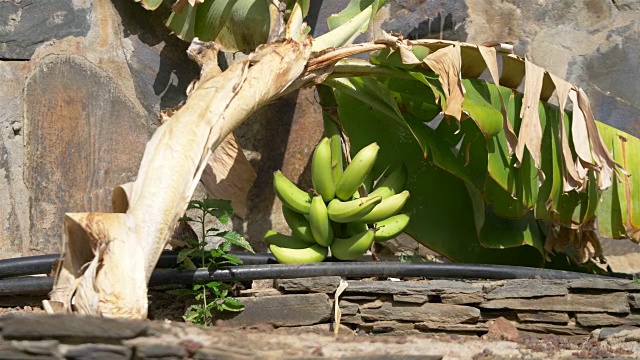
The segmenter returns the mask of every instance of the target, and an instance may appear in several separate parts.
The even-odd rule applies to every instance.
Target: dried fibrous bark
[[[288,40],[263,46],[245,60],[241,60],[222,73],[218,69],[213,56],[202,56],[212,61],[203,63],[201,78],[192,91],[185,105],[157,130],[147,145],[136,181],[114,190],[114,213],[95,213],[67,214],[64,232],[64,261],[56,280],[54,288],[45,306],[51,312],[72,312],[113,317],[145,318],[147,314],[147,283],[162,251],[170,239],[178,220],[183,214],[212,153],[236,127],[257,109],[280,96],[287,87],[303,73],[311,52],[311,38],[305,38],[301,41]]]

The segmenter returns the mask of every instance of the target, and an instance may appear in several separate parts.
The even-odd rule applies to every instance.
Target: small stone
[[[425,303],[429,301],[429,296],[425,295],[393,295],[393,301],[400,302],[412,303],[421,304]]]
[[[507,282],[504,286],[495,289],[487,294],[487,299],[521,298],[525,298],[547,296],[560,296],[569,294],[566,286],[556,281],[548,280],[538,280],[528,279],[526,280],[515,280]]]
[[[482,283],[483,292],[485,293],[489,293],[497,288],[504,286],[510,280],[502,280],[498,281],[494,281],[486,282]]]
[[[251,288],[254,289],[275,289],[276,287],[275,280],[273,279],[261,279],[259,280],[253,280],[252,283]]]
[[[522,322],[548,323],[567,324],[570,320],[568,314],[563,312],[547,312],[541,311],[539,312],[519,312],[517,315],[518,320]]]
[[[351,316],[357,314],[359,307],[358,303],[353,303],[348,301],[340,300],[339,303],[339,307],[341,311],[342,316]]]
[[[381,281],[353,282],[345,289],[345,293],[369,293],[399,295],[438,295],[448,293],[480,293],[482,290],[482,285],[463,282],[459,281],[443,280],[432,280],[419,282],[409,281],[399,282]]]
[[[380,300],[376,300],[374,301],[369,303],[365,303],[358,306],[362,309],[378,309],[382,307],[384,303]]]
[[[331,301],[327,295],[322,293],[316,293],[312,294],[298,294],[274,296],[254,297],[242,298],[245,308],[243,312],[231,314],[225,313],[224,324],[228,326],[250,326],[263,323],[270,324],[276,326],[295,326],[310,325],[327,321],[330,317],[332,313]]]
[[[601,313],[597,313],[595,314],[576,314],[576,322],[580,325],[587,327],[591,327],[614,326],[623,325],[640,326],[640,314],[632,314],[624,316],[615,316],[607,314]]]
[[[322,277],[286,279],[280,279],[276,280],[276,287],[280,290],[288,292],[303,292],[326,293],[334,293],[340,283],[341,279],[339,276],[320,276]]]
[[[402,321],[425,322],[457,323],[468,322],[474,322],[478,320],[480,312],[477,308],[458,305],[431,303],[427,303],[420,306],[412,306],[401,303],[384,303],[380,308],[372,309],[360,308],[360,312],[364,320],[369,321],[374,321],[397,320]]]
[[[574,326],[566,326],[554,324],[536,323],[517,323],[516,326],[519,330],[542,333],[571,336],[576,335],[585,335],[589,334],[589,330],[580,327]]]
[[[577,279],[569,281],[569,289],[588,289],[603,290],[612,291],[629,290],[640,291],[640,284],[636,283],[632,280],[614,279],[610,279],[585,278],[581,279]]]
[[[45,354],[31,354],[23,350],[9,345],[3,342],[0,346],[0,359],[25,360],[29,360],[36,359],[34,360],[43,359],[49,360],[56,358],[51,355]]]
[[[488,333],[482,337],[490,340],[494,340],[517,341],[519,338],[519,332],[515,325],[508,320],[503,317],[500,317],[496,319],[491,321],[488,326]]]
[[[28,315],[11,318],[3,322],[2,335],[5,339],[27,340],[54,339],[67,342],[71,341],[78,342],[110,342],[133,338],[139,336],[145,335],[148,329],[148,323],[143,321],[136,321],[110,318],[74,315],[46,315]]]
[[[15,348],[20,350],[26,353],[36,355],[55,355],[60,341],[54,340],[41,340],[39,341],[11,341],[11,345]]]
[[[597,332],[597,336],[593,336],[595,337],[599,340],[605,340],[615,335],[620,333],[620,332],[632,330],[636,330],[639,328],[630,327],[626,326],[622,326],[620,327],[605,327],[600,329],[594,330],[593,334]]]
[[[563,296],[558,296],[538,298],[520,299],[503,299],[491,300],[480,305],[484,309],[504,309],[527,310],[558,311],[589,312],[630,313],[630,308],[627,300],[626,293],[611,293],[609,294],[594,295],[582,294],[571,294]]]
[[[415,324],[415,328],[424,331],[441,331],[461,333],[468,333],[483,334],[487,332],[488,328],[487,324],[483,323],[471,324],[446,324],[435,322],[421,322]]]
[[[343,315],[341,318],[341,323],[346,324],[353,324],[358,325],[364,323],[364,321],[362,318],[361,314],[358,313],[358,314],[346,316]]]
[[[399,331],[414,330],[414,323],[405,323],[394,321],[378,321],[380,322],[365,323],[358,326],[358,328],[370,333],[374,334],[387,333]]]
[[[469,294],[441,294],[441,302],[449,304],[459,304],[457,305],[466,304],[475,304],[482,303],[485,299],[484,295],[479,293],[473,293]]]
[[[631,308],[636,310],[640,309],[640,294],[635,293],[633,294],[629,294],[629,303],[631,307]]]
[[[80,345],[61,345],[60,348],[62,354],[66,359],[75,360],[111,360],[130,359],[132,354],[132,350],[126,346],[102,344],[84,344]]]
[[[272,288],[259,289],[255,289],[251,288],[253,289],[248,289],[240,291],[240,296],[243,297],[251,297],[270,296],[274,296],[281,295],[282,293],[276,289]]]
[[[354,301],[373,301],[379,298],[378,297],[377,295],[343,295],[339,298],[343,300]]]

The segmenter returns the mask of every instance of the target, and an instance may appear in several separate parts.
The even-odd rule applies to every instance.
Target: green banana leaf
[[[180,38],[186,41],[191,41],[195,36],[204,41],[216,41],[223,51],[234,52],[239,51],[249,53],[259,45],[267,42],[270,29],[271,11],[278,11],[274,7],[270,7],[269,2],[264,0],[208,0],[191,6],[188,2],[183,7],[172,12],[167,22],[167,26]]]
[[[640,239],[640,178],[632,175],[640,170],[640,159],[634,155],[640,153],[640,140],[601,123],[593,122],[598,132],[588,128],[588,120],[573,117],[573,112],[564,111],[561,119],[558,107],[547,102],[555,87],[551,76],[542,70],[539,74],[541,83],[537,100],[516,91],[527,67],[521,59],[507,54],[500,81],[511,87],[499,86],[484,80],[464,77],[465,73],[480,76],[482,66],[472,65],[480,56],[466,56],[472,64],[464,66],[465,50],[462,51],[461,83],[465,90],[459,119],[440,115],[448,106],[451,84],[446,87],[443,78],[426,67],[402,62],[397,52],[386,49],[372,55],[369,66],[375,66],[388,71],[368,71],[373,75],[329,80],[325,83],[334,87],[341,121],[355,151],[373,141],[379,141],[381,161],[373,171],[379,171],[402,160],[409,169],[411,198],[405,209],[413,215],[407,232],[420,242],[455,261],[505,263],[521,263],[526,258],[529,264],[540,266],[551,255],[545,253],[546,227],[540,227],[540,221],[567,229],[571,232],[593,231],[596,223],[600,233],[606,237]],[[529,136],[532,116],[540,130],[539,149],[527,142],[519,161],[509,147],[507,127],[521,138]],[[588,164],[578,156],[578,147],[584,152],[585,140],[593,156],[604,159],[608,156],[617,163],[611,186],[601,186],[606,180],[601,163]],[[569,165],[586,165],[584,185],[579,188],[568,183]],[[411,49],[420,60],[446,46],[447,42],[437,42],[428,51]],[[590,111],[581,98],[581,90],[574,87],[579,111],[588,118]],[[575,138],[575,128],[585,121],[588,138]],[[597,154],[599,136],[610,155]],[[553,256],[547,266],[564,266],[565,261]],[[522,110],[526,107],[538,110],[535,116]],[[468,55],[473,52],[472,46],[462,44]],[[523,255],[508,259],[521,250]],[[393,76],[400,72],[411,76]]]
[[[352,154],[375,140],[381,147],[373,172],[375,178],[389,167],[393,167],[403,162],[409,170],[407,189],[412,193],[406,206],[412,219],[406,232],[420,242],[449,258],[458,261],[473,263],[517,264],[528,266],[542,266],[544,259],[540,250],[532,246],[509,246],[502,249],[494,249],[482,246],[479,240],[474,218],[472,201],[464,181],[436,165],[434,160],[424,158],[420,147],[407,127],[400,125],[396,120],[343,90],[335,89],[340,120],[350,140]],[[488,228],[484,231],[492,235],[502,236],[499,228]],[[512,232],[507,228],[506,233]],[[515,229],[520,231],[522,227]]]
[[[626,173],[619,173],[611,187],[603,191],[601,197],[602,201],[597,208],[596,212],[600,232],[606,236],[616,238],[623,237],[627,235],[636,241],[640,241],[640,156],[640,140],[606,124],[597,123],[599,131],[601,132],[606,146],[613,154],[614,159],[626,169]]]
[[[293,24],[287,24],[287,36],[297,39],[301,33],[305,33],[310,29],[302,25],[302,18],[308,14],[311,0],[284,0],[285,10],[281,15],[276,3],[265,0],[209,0],[192,2],[185,0],[176,0],[166,24],[180,39],[190,42],[196,37],[203,41],[216,41],[223,51],[249,53],[261,44],[266,44],[270,36],[277,35],[287,21],[294,17]],[[330,31],[314,39],[313,51],[321,51],[326,49],[350,44],[368,28],[381,6],[385,4],[387,0],[351,0],[345,9],[331,16],[327,20]],[[147,10],[155,10],[161,5],[163,0],[133,0],[141,3]],[[294,5],[298,5],[297,11],[293,11]]]
[[[330,31],[336,29],[357,16],[370,6],[372,6],[373,10],[370,21],[377,11],[387,0],[351,0],[347,6],[340,13],[331,15],[327,19],[327,24]],[[359,31],[365,31],[367,27],[363,27]]]
[[[378,10],[387,0],[351,0],[347,7],[337,14],[332,15],[326,20],[330,31],[314,39],[313,47],[313,51],[318,52],[329,48],[342,46],[350,44],[361,34],[365,31],[373,20]]]

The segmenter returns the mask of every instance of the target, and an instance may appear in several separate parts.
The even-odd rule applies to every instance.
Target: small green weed
[[[399,261],[402,262],[420,263],[424,262],[428,262],[428,260],[423,257],[419,254],[419,247],[416,247],[411,255],[409,254],[403,253],[399,255]]]
[[[194,200],[189,202],[188,210],[195,209],[199,211],[195,219],[185,216],[180,221],[198,223],[201,236],[201,241],[197,239],[187,239],[186,241],[191,247],[180,251],[177,260],[183,269],[196,269],[195,261],[202,267],[214,270],[224,266],[241,265],[242,261],[237,257],[227,253],[232,245],[236,245],[253,253],[251,245],[241,235],[234,231],[222,231],[216,228],[207,229],[205,223],[209,216],[215,217],[223,224],[227,224],[234,212],[229,201],[207,199],[202,201]],[[231,285],[215,281],[204,284],[196,284],[190,289],[175,290],[174,294],[194,298],[198,303],[191,306],[188,311],[183,317],[185,321],[210,327],[215,321],[215,314],[224,311],[238,312],[244,310],[244,304],[230,295]],[[206,249],[208,238],[219,237],[222,241],[217,248]]]

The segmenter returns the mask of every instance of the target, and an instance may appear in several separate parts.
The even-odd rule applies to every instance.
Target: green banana
[[[331,157],[331,162],[334,185],[338,183],[344,171],[343,166],[343,154],[342,147],[341,138],[339,134],[335,134],[330,137]],[[324,201],[329,201],[328,199]],[[334,189],[335,192],[335,186]]]
[[[279,263],[286,264],[308,263],[319,262],[323,261],[328,254],[328,249],[317,244],[311,245],[293,236],[283,235],[272,230],[268,230],[264,237],[265,241],[269,244],[269,249]]]
[[[369,229],[366,223],[349,222],[345,224],[344,229],[344,233],[346,237],[350,237],[360,233]]]
[[[322,197],[319,195],[313,197],[310,207],[308,218],[313,236],[313,237],[318,244],[326,247],[330,245],[333,240],[334,236],[329,218],[328,216],[327,209]]]
[[[308,193],[300,189],[278,170],[279,171],[274,172],[274,189],[278,198],[282,201],[283,205],[301,214],[308,214],[312,196]]]
[[[409,191],[406,190],[402,192],[384,199],[369,212],[360,218],[352,220],[353,221],[367,223],[374,223],[388,218],[396,214],[401,211],[406,202],[409,197]]]
[[[376,229],[374,237],[376,242],[382,242],[396,237],[401,234],[409,222],[410,216],[406,214],[398,214],[376,223],[374,228]]]
[[[390,196],[400,193],[405,187],[407,179],[407,170],[405,165],[401,164],[400,166],[395,169],[385,178],[381,180],[379,184],[377,184],[374,190],[368,194],[371,196],[380,196],[384,199]]]
[[[291,229],[294,236],[310,244],[317,244],[312,234],[311,227],[309,222],[303,214],[298,213],[291,209],[283,205],[282,211],[284,218],[288,225]]]
[[[346,223],[358,220],[370,212],[382,201],[382,197],[366,197],[343,202],[338,199],[334,199],[328,204],[327,209],[329,218],[335,222]]]
[[[333,178],[332,159],[332,151],[330,141],[328,138],[323,138],[316,147],[313,154],[311,162],[311,175],[313,186],[316,192],[321,195],[323,200],[327,202],[335,197],[335,186]]]
[[[360,150],[345,169],[336,186],[336,197],[343,201],[348,200],[363,182],[372,169],[377,157],[377,155],[379,148],[378,144],[374,142]]]
[[[374,229],[369,229],[346,239],[342,239],[336,238],[330,247],[332,256],[341,260],[353,260],[364,254],[371,246],[374,240]]]

